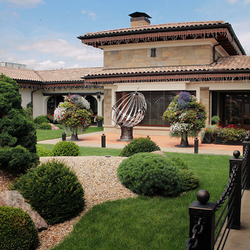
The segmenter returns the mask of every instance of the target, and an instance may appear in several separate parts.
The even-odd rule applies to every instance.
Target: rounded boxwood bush
[[[83,210],[84,204],[84,191],[82,186],[79,182],[75,173],[70,170],[70,168],[65,165],[65,163],[54,160],[42,164],[36,168],[32,169],[26,174],[20,177],[13,187],[13,188],[18,190],[23,196],[48,223],[52,225],[58,223],[64,222],[64,221],[76,216]]]
[[[9,250],[35,250],[38,246],[39,242],[38,233],[37,229],[36,229],[32,220],[29,215],[20,208],[9,207],[5,206],[1,206],[0,209],[0,249]]]
[[[40,129],[45,130],[51,130],[51,125],[49,123],[43,122],[42,123],[40,126]]]
[[[181,169],[188,169],[188,165],[185,161],[178,157],[173,157],[172,160],[176,165],[177,166]]]
[[[150,138],[146,138],[140,137],[142,138],[134,139],[128,144],[124,147],[120,154],[120,156],[123,156],[128,157],[135,154],[142,152],[151,152],[160,150],[160,148],[155,144],[157,143],[153,142]]]
[[[195,175],[193,171],[186,169],[181,169],[180,171],[182,182],[182,192],[184,192],[189,191],[198,187],[199,185],[199,180]]]
[[[80,150],[79,146],[74,143],[75,142],[69,141],[59,141],[54,147],[52,151],[53,155],[56,156],[79,156],[80,154]]]
[[[37,116],[34,120],[34,123],[42,124],[43,122],[48,123],[50,122],[48,118],[46,116],[42,115],[41,116]]]
[[[50,150],[38,145],[36,146],[37,150],[37,155],[40,157],[44,157],[53,156],[52,152]]]
[[[33,166],[32,159],[32,153],[27,149],[19,145],[15,147],[6,147],[0,148],[0,158],[1,168],[4,169],[10,173],[14,175],[21,174],[19,173],[24,173]]]
[[[148,153],[138,153],[124,160],[119,166],[117,170],[118,177],[123,185],[128,188],[135,193],[142,195],[147,195],[152,196],[156,195],[167,196],[174,196],[181,192],[182,181],[180,175],[180,171],[178,167],[171,160],[166,157],[160,155]]]

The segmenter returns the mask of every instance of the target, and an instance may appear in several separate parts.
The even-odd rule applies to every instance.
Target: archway
[[[90,103],[90,108],[93,112],[93,115],[97,115],[98,107],[97,101],[96,98],[92,97],[94,96],[88,95],[84,98]],[[92,123],[94,123],[94,118],[92,118]]]
[[[47,102],[47,114],[53,115],[51,114],[53,114],[55,109],[58,105],[59,103],[64,101],[64,97],[61,95],[54,95],[50,97]]]

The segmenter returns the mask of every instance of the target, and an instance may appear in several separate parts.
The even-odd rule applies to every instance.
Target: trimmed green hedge
[[[36,229],[32,220],[29,215],[20,208],[9,207],[5,206],[1,206],[0,209],[0,249],[5,250],[35,250],[38,246],[39,242],[38,233],[37,229]]]

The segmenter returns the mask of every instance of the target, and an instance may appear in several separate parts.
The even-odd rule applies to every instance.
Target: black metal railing
[[[229,179],[222,195],[216,202],[209,202],[210,194],[205,190],[200,190],[197,194],[197,200],[192,203],[189,208],[190,219],[189,234],[189,238],[186,245],[187,250],[193,249],[202,250],[223,250],[229,235],[231,229],[240,229],[241,221],[241,203],[242,197],[246,188],[250,187],[250,157],[249,153],[250,147],[250,142],[248,136],[243,143],[243,157],[239,159],[240,152],[236,150],[233,154],[235,156],[229,159],[230,164]],[[217,214],[217,221],[214,220]]]

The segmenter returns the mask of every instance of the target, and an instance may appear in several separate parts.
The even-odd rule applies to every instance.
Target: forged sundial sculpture
[[[113,107],[112,106],[110,117],[115,123],[116,128],[119,125],[121,128],[121,135],[119,141],[129,141],[133,139],[133,127],[140,123],[143,119],[146,112],[147,106],[146,101],[144,95],[139,92],[136,91],[128,94],[119,99]]]

